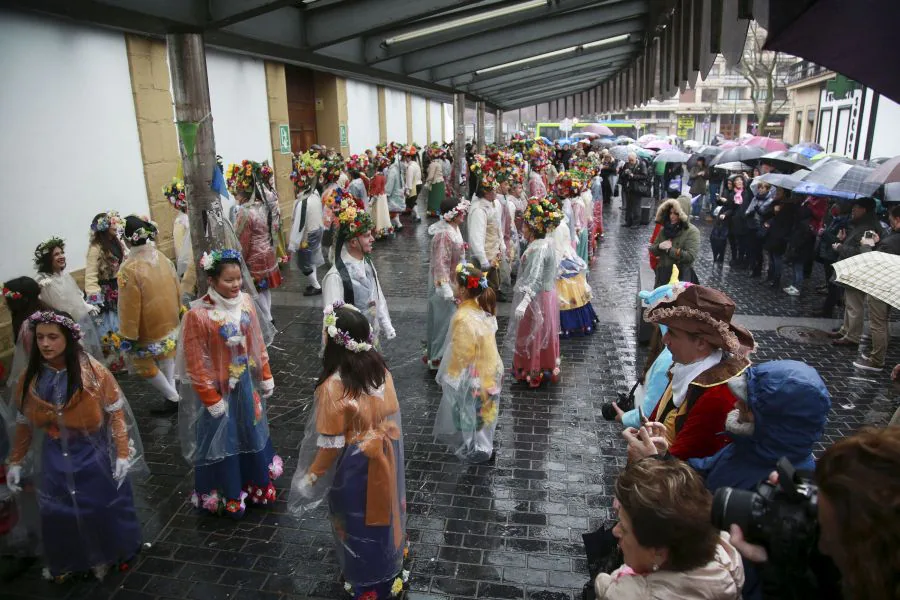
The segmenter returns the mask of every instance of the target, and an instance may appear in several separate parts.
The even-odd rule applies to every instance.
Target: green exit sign
[[[288,124],[279,124],[280,152],[282,154],[291,154],[291,148],[290,129]]]

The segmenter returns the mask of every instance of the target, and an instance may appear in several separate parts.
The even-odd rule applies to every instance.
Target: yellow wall
[[[317,106],[316,118],[317,136],[319,143],[328,147],[338,149],[346,157],[349,153],[349,146],[340,146],[340,124],[347,125],[347,103],[346,80],[328,73],[315,72],[315,90]]]
[[[790,90],[791,101],[785,129],[784,139],[790,143],[809,142],[817,142],[818,112],[821,82],[816,83],[796,88]],[[811,109],[816,118],[810,123],[807,117]],[[802,112],[799,130],[796,121],[797,112]]]
[[[280,154],[280,138],[279,125],[289,124],[288,108],[284,64],[266,61],[265,67],[273,163],[273,167],[275,172],[276,188],[286,227],[289,223],[295,197],[290,176],[292,169],[291,154]]]

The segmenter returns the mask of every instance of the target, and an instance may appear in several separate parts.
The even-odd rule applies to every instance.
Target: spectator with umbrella
[[[643,161],[638,160],[637,155],[632,152],[628,154],[626,162],[619,168],[619,178],[622,183],[625,200],[625,217],[622,225],[628,227],[637,227],[640,223],[641,198],[650,194],[649,177],[647,168]]]
[[[766,209],[762,211],[763,225],[765,229],[765,240],[763,246],[769,257],[769,265],[767,281],[774,288],[780,287],[784,255],[793,229],[797,208],[790,191],[776,184],[772,202]]]
[[[690,170],[689,182],[690,188],[690,195],[693,197],[700,196],[699,205],[701,209],[709,211],[710,205],[707,195],[707,184],[709,177],[708,170],[705,157],[701,155],[697,160],[695,164]]]
[[[761,276],[763,257],[763,246],[766,230],[762,225],[762,215],[771,201],[771,185],[763,180],[757,183],[750,186],[753,196],[743,213],[744,225],[746,229],[745,242],[748,268],[752,268],[750,278],[756,278]]]

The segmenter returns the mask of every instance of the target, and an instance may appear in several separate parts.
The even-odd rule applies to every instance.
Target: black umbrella
[[[713,166],[719,163],[734,162],[738,161],[745,162],[749,159],[757,158],[765,154],[765,150],[757,146],[737,146],[728,149],[717,155],[709,164]]]
[[[801,57],[833,70],[900,103],[900,78],[886,60],[885,50],[896,45],[897,25],[900,21],[900,2],[892,0],[793,0],[789,2],[769,0],[768,7],[767,39],[764,48]]]
[[[811,169],[813,163],[804,155],[787,151],[775,151],[763,155],[754,159],[747,159],[745,162],[750,165],[767,164],[774,167],[783,173],[792,173],[800,169]]]
[[[687,167],[691,168],[696,165],[698,159],[702,157],[706,160],[707,164],[716,156],[724,150],[716,146],[709,145],[705,145],[696,149],[691,157],[687,160]]]

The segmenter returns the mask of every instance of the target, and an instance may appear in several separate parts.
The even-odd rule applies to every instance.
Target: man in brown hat
[[[673,357],[673,365],[669,371],[670,383],[650,418],[665,425],[670,454],[682,459],[711,456],[728,443],[728,438],[723,435],[726,418],[737,400],[726,383],[742,373],[751,364],[747,356],[756,347],[750,331],[731,322],[735,307],[734,302],[720,291],[688,283],[678,283],[665,301],[647,309],[644,317],[647,322],[668,326],[663,340]]]

